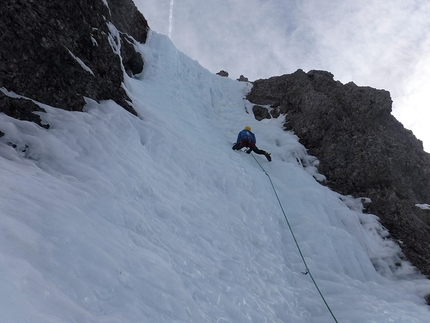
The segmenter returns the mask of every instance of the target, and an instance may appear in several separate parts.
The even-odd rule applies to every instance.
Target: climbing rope
[[[253,154],[251,154],[256,162],[267,176],[268,177],[278,202],[283,214],[291,233],[298,250],[303,262],[305,266],[306,272],[302,274],[309,274],[309,275],[317,290],[328,310],[336,323],[338,323],[338,322],[331,309],[324,297],[313,276],[307,264],[299,245],[292,228],[290,224],[287,216],[285,212],[274,185],[270,176],[258,161]]]

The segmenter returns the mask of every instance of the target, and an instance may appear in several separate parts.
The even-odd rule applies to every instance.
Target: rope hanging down
[[[271,178],[270,176],[258,161],[253,154],[251,154],[254,159],[256,162],[267,176],[268,177],[283,214],[291,233],[298,250],[303,262],[305,266],[306,272],[302,274],[309,274],[309,275],[317,290],[328,310],[336,323],[338,323],[338,322],[327,302],[324,297],[317,284],[310,270],[309,269],[305,259],[300,248],[288,219],[281,202],[278,195]]]

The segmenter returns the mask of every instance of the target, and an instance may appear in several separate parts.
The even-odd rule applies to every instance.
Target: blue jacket
[[[240,131],[237,138],[237,142],[240,142],[242,140],[246,140],[251,139],[251,140],[254,144],[256,143],[256,139],[254,134],[253,133],[249,131],[244,129],[245,130]]]

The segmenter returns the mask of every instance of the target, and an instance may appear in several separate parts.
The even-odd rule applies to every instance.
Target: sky
[[[430,117],[430,22],[430,2],[426,0],[393,0],[389,1],[371,0],[222,0],[212,1],[190,0],[134,0],[153,30],[169,36],[177,48],[214,73],[224,70],[228,71],[231,78],[236,79],[241,75],[253,80],[286,74],[302,69],[306,72],[313,69],[330,71],[341,83],[353,82],[360,86],[369,86],[390,91],[393,101],[393,115],[424,142],[425,151],[430,152],[430,129],[427,124]]]
[[[248,112],[252,105],[243,98],[251,85],[215,75],[176,48],[167,36],[151,31],[147,43],[138,47],[145,59],[145,68],[142,74],[130,79],[124,71],[124,86],[139,116],[134,116],[112,101],[97,102],[88,99],[83,112],[67,111],[34,102],[47,111],[38,115],[50,125],[50,130],[0,114],[0,127],[5,134],[0,140],[0,308],[1,323],[115,323],[194,322],[243,323],[247,322],[294,323],[388,323],[429,323],[430,309],[423,297],[430,294],[430,283],[409,263],[401,258],[401,252],[374,215],[362,213],[362,203],[349,196],[341,196],[318,183],[324,177],[316,171],[317,160],[309,155],[293,133],[284,131],[282,117],[258,122]],[[268,162],[265,157],[231,149],[238,132],[248,124],[257,136],[257,146],[271,153],[272,161]],[[2,92],[11,97],[19,96],[2,88]],[[418,207],[427,207],[430,201],[423,201]],[[112,25],[109,32],[120,37]]]

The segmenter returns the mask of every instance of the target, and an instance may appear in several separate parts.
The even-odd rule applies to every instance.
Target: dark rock
[[[81,111],[85,103],[84,96],[97,100],[113,100],[130,112],[136,114],[130,103],[130,100],[122,87],[124,71],[127,71],[130,75],[140,73],[143,67],[142,57],[134,49],[134,41],[145,42],[149,26],[131,0],[107,0],[109,9],[102,0],[89,1],[81,0],[61,2],[42,0],[35,1],[27,0],[4,0],[0,4],[0,87],[24,97],[59,108],[72,111]],[[35,104],[19,111],[14,111],[24,106],[20,103],[10,104],[17,99],[9,98],[6,105],[0,105],[0,111],[26,120],[35,121],[33,111],[37,111]],[[114,29],[109,27],[114,25],[119,29],[120,33],[116,34]]]
[[[223,70],[222,70],[219,72],[215,74],[222,76],[223,77],[228,77],[229,75],[229,73],[227,71]]]
[[[279,106],[271,107],[269,108],[258,105],[254,105],[252,110],[255,118],[256,120],[260,121],[264,119],[277,118],[282,114],[286,114],[286,110],[285,106]]]
[[[249,82],[248,78],[247,78],[242,75],[240,75],[240,76],[237,80],[237,81],[244,82]]]
[[[0,92],[0,108],[2,112],[11,117],[16,119],[23,120],[31,121],[36,123],[40,126],[48,129],[49,125],[42,123],[40,116],[34,113],[35,111],[39,111],[46,112],[32,101],[21,98],[12,98]]]
[[[429,306],[430,304],[430,295],[427,295],[425,298],[426,301]]]
[[[147,22],[143,15],[138,11],[133,1],[129,0],[107,0],[109,7],[112,21],[116,28],[132,37],[137,41],[141,43],[146,43],[148,29],[149,27]]]
[[[264,119],[270,119],[271,117],[271,116],[267,108],[258,105],[254,105],[252,110],[255,117],[258,121],[260,121]]]
[[[134,46],[133,41],[129,36],[125,34],[121,34],[122,45],[121,48],[121,54],[123,62],[122,62],[124,67],[127,74],[131,77],[142,72],[144,63],[141,55],[135,50]]]
[[[319,171],[327,177],[327,184],[333,189],[343,194],[358,197],[368,197],[373,201],[367,207],[368,212],[378,215],[382,224],[387,228],[394,239],[398,240],[404,253],[411,262],[426,275],[430,277],[430,218],[425,211],[415,206],[415,204],[430,202],[430,155],[423,151],[422,143],[416,137],[391,115],[392,103],[389,92],[368,87],[359,87],[353,83],[343,84],[334,80],[332,74],[322,71],[311,71],[307,73],[299,70],[292,74],[256,81],[247,99],[255,104],[269,106],[286,114],[285,129],[293,130],[310,154],[315,156],[320,160]],[[259,107],[253,112],[259,120],[263,114]]]

